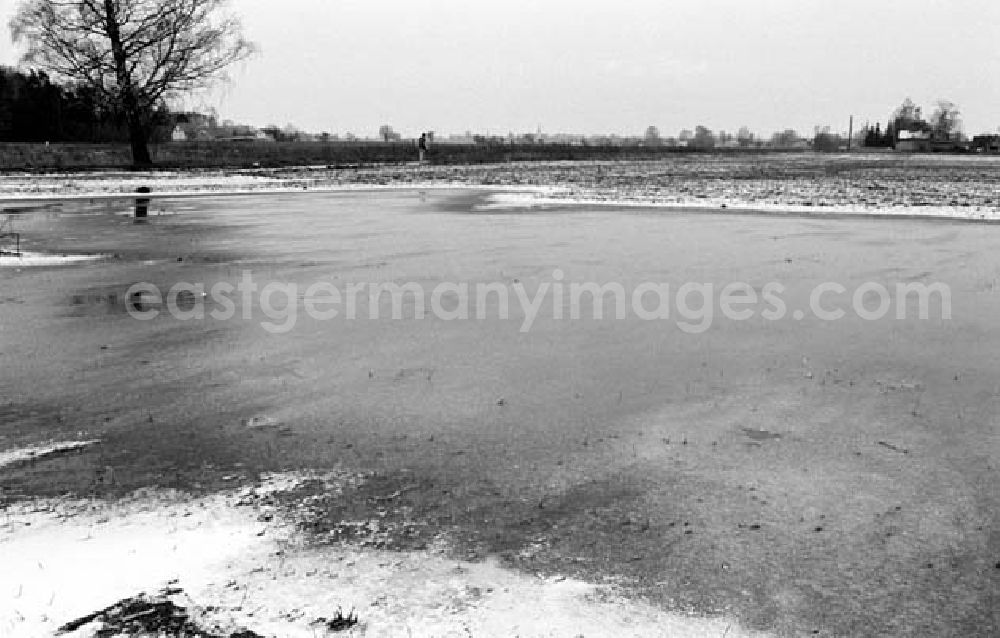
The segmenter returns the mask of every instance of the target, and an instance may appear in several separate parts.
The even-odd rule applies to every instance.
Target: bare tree
[[[961,113],[957,106],[953,103],[947,100],[939,100],[935,111],[932,116],[930,123],[937,138],[943,140],[950,140],[954,138],[961,137],[962,128]]]
[[[645,144],[648,146],[660,146],[662,142],[660,133],[657,127],[651,124],[646,130],[644,136]]]
[[[774,133],[771,138],[771,146],[777,148],[787,148],[795,146],[801,139],[798,133],[792,129],[786,129],[786,130]]]
[[[895,111],[893,115],[893,119],[897,119],[905,121],[912,121],[920,119],[920,110],[908,96],[904,101]]]
[[[385,124],[379,127],[379,135],[385,142],[396,141],[402,138],[401,137],[393,128],[393,127],[387,124]]]
[[[24,0],[9,24],[15,42],[26,44],[25,63],[40,67],[60,79],[92,87],[123,115],[128,124],[133,163],[140,166],[152,164],[148,146],[151,115],[158,105],[185,92],[204,88],[224,77],[224,70],[233,63],[247,58],[255,49],[243,36],[239,20],[221,11],[227,0]]]
[[[921,107],[915,105],[910,98],[906,98],[902,104],[894,111],[891,121],[897,136],[900,131],[924,131],[929,130],[929,126],[923,119]]]
[[[693,139],[690,145],[693,147],[701,149],[711,149],[715,147],[716,140],[712,131],[704,126],[700,125],[696,127]]]

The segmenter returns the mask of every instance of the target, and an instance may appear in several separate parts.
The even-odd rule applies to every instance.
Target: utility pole
[[[848,141],[848,152],[852,151],[853,135],[853,115],[851,115],[850,118],[849,130]]]

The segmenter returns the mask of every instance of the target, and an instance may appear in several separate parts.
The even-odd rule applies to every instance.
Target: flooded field
[[[488,559],[523,572],[610,583],[662,610],[733,618],[746,628],[784,635],[984,636],[1000,631],[1000,360],[1000,226],[967,222],[771,216],[561,204],[523,206],[487,190],[417,190],[297,194],[156,201],[146,224],[135,224],[125,205],[81,202],[23,210],[10,221],[31,253],[91,257],[71,264],[0,264],[0,452],[58,441],[95,442],[68,453],[0,467],[0,498],[9,503],[67,494],[111,500],[143,487],[172,488],[204,498],[272,472],[338,470],[364,476],[333,498],[313,499],[301,525],[320,546],[336,543],[400,552],[444,551],[448,557],[476,562]],[[571,284],[621,285],[624,311],[609,300],[600,320],[588,295],[574,318]],[[388,282],[426,291],[423,318],[417,296],[370,298],[371,286]],[[919,299],[894,295],[900,284],[938,285],[922,319]],[[729,317],[722,294],[731,283],[740,285],[750,316]],[[890,293],[887,312],[877,313],[882,288]],[[831,283],[819,306],[812,301],[818,287]],[[351,319],[347,298],[358,300]]]

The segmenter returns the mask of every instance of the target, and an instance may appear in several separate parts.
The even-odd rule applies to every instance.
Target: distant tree
[[[862,143],[864,147],[875,147],[877,144],[877,139],[875,134],[875,130],[868,125],[866,125],[862,132]]]
[[[897,137],[897,130],[894,122],[890,121],[887,125],[883,139],[882,147],[895,148]]]
[[[282,141],[290,141],[288,142],[302,141],[305,133],[295,125],[289,122],[281,131]]]
[[[24,72],[0,66],[0,142],[116,142],[129,140],[122,113],[91,88],[83,85],[72,86],[55,82],[43,71],[31,70]],[[151,136],[156,140],[166,140],[179,121],[179,115],[173,115],[161,107],[151,115]]]
[[[682,142],[686,142],[690,143],[694,138],[694,133],[687,129],[683,129],[679,134],[678,139]]]
[[[661,136],[659,130],[656,126],[651,125],[646,130],[644,136],[644,141],[647,146],[659,146],[662,142]]]
[[[869,148],[878,148],[886,146],[885,137],[882,133],[882,125],[875,121],[875,126],[867,125],[865,126],[861,140],[861,144]]]
[[[892,145],[893,140],[891,130],[891,123],[887,123],[886,129],[882,129],[878,122],[876,125],[876,132],[877,146],[884,147],[888,147]]]
[[[794,146],[801,138],[795,130],[791,129],[787,129],[781,132],[775,132],[771,138],[771,145],[776,148],[789,148]]]
[[[711,130],[704,126],[700,125],[696,127],[691,145],[696,148],[703,149],[712,149],[715,145],[715,138]]]
[[[880,123],[877,122],[874,128],[869,130],[865,145],[872,147],[883,147],[887,145],[885,137],[882,132]]]
[[[87,86],[97,92],[122,113],[127,123],[134,165],[152,164],[148,148],[154,113],[162,102],[185,92],[206,87],[222,77],[225,69],[233,63],[248,57],[255,49],[242,35],[240,24],[235,18],[221,13],[225,0],[23,0],[10,23],[13,41],[27,44],[24,62],[45,69],[57,78]]]
[[[962,126],[961,114],[957,106],[952,102],[945,100],[939,100],[935,111],[930,122],[935,137],[942,140],[950,140],[960,138]]]
[[[921,120],[921,109],[915,105],[908,96],[901,105],[895,110],[892,118],[894,122],[906,124]]]
[[[388,142],[400,139],[399,134],[395,132],[393,128],[387,124],[383,124],[379,129],[379,136],[384,140],[382,141]]]
[[[737,142],[742,147],[748,147],[752,145],[754,141],[754,135],[747,126],[742,126],[737,133]]]
[[[266,126],[261,129],[264,133],[273,139],[277,142],[284,141],[284,135],[282,130],[276,125],[271,124]]]
[[[906,98],[902,104],[894,111],[891,121],[893,126],[894,136],[892,139],[892,145],[894,145],[900,131],[931,131],[931,126],[923,118],[922,113],[922,109],[914,104],[910,98]]]
[[[816,126],[814,130],[813,148],[819,151],[836,151],[840,148],[842,141],[840,135],[831,132],[830,126]]]

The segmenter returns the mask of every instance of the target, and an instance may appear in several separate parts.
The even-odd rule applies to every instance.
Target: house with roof
[[[895,150],[901,152],[929,152],[933,150],[933,136],[930,128],[916,127],[897,131],[895,147]]]

